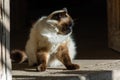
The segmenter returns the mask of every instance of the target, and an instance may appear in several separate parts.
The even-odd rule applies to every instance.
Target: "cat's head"
[[[71,17],[68,13],[67,9],[65,8],[63,8],[63,9],[52,12],[49,16],[48,14],[47,21],[47,23],[50,24],[50,27],[56,30],[57,34],[66,35],[71,33],[72,31],[73,23],[74,23],[72,18]]]

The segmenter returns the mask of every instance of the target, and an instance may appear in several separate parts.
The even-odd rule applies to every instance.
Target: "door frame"
[[[0,70],[1,68],[0,73],[0,80],[12,80],[11,67],[10,52],[10,0],[0,0]]]
[[[108,20],[107,18],[108,22],[108,47],[111,48],[116,51],[120,52],[120,0],[107,0],[107,10]]]

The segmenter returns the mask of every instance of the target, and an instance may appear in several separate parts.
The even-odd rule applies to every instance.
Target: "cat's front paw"
[[[79,69],[81,67],[77,64],[71,64],[66,66],[68,70],[72,70]]]
[[[45,71],[46,69],[46,65],[42,64],[41,63],[38,67],[37,65],[37,71],[42,72],[40,71]]]

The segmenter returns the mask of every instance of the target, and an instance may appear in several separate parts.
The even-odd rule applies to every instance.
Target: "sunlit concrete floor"
[[[76,63],[80,65],[80,69],[78,70],[65,70],[67,69],[63,66],[62,66],[51,68],[49,66],[45,72],[37,72],[35,68],[31,67],[28,66],[27,63],[18,64],[14,63],[12,66],[13,70],[12,69],[13,80],[120,80],[120,60],[75,60],[72,62]]]

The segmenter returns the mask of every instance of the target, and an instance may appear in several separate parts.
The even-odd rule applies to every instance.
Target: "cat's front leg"
[[[56,54],[57,58],[63,63],[68,70],[72,70],[79,69],[80,68],[78,64],[76,64],[72,63],[71,58],[70,58],[68,49],[66,45],[61,45],[58,49],[57,53]]]
[[[49,56],[48,52],[44,52],[40,51],[41,52],[37,52],[37,63],[38,61],[37,71],[45,71],[46,70],[49,57]]]

